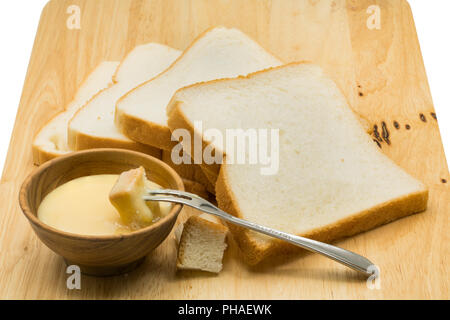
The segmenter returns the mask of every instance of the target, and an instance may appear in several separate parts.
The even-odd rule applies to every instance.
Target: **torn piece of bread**
[[[176,90],[185,86],[204,81],[243,75],[266,68],[281,65],[280,61],[264,50],[261,46],[237,29],[230,29],[219,27],[207,31],[194,41],[175,63],[157,77],[132,90],[119,100],[116,107],[115,122],[120,131],[133,140],[170,151],[175,144],[171,139],[171,133],[167,124],[166,107]]]
[[[150,225],[158,219],[167,215],[170,211],[171,207],[171,203],[144,201],[143,196],[147,195],[147,190],[151,190],[162,189],[159,185],[147,179],[144,167],[138,168],[124,172],[120,175],[109,196],[110,201],[119,213],[123,222],[134,230]]]
[[[171,156],[171,152],[166,150],[162,150],[162,161],[169,165],[172,168],[184,179],[199,183],[205,187],[208,192],[215,194],[214,185],[210,183],[208,179],[203,172],[200,166],[195,164],[182,164],[184,163],[178,165],[173,162]],[[190,192],[189,190],[186,191]]]
[[[178,269],[199,270],[215,273],[219,273],[222,269],[222,261],[224,252],[227,247],[226,239],[227,233],[227,228],[222,224],[218,218],[207,214],[190,217],[178,230],[177,228],[179,245],[178,251],[177,266]]]
[[[32,145],[33,155],[33,160],[36,165],[40,165],[49,160],[68,153],[72,151],[69,147],[67,141],[67,127],[70,120],[76,112],[96,94],[105,89],[113,84],[113,76],[120,62],[101,62],[95,69],[86,79],[77,91],[72,101],[66,106],[65,110],[61,112],[51,119],[39,132],[36,136]]]
[[[166,46],[154,43],[147,44],[138,46],[129,53],[120,65],[114,77],[116,83],[112,86],[98,94],[73,116],[70,122],[68,132],[68,142],[70,147],[75,150],[109,147],[129,149],[143,152],[161,158],[161,153],[160,149],[141,144],[131,140],[118,131],[114,124],[114,112],[116,103],[119,98],[127,92],[141,83],[154,77],[167,68],[182,52]]]
[[[244,78],[214,81],[185,88],[176,93],[169,108],[169,126],[174,129],[185,128],[193,134],[192,122],[203,120],[203,129],[215,128],[225,136],[226,129],[279,129],[279,154],[274,154],[273,160],[279,159],[279,167],[270,175],[263,175],[261,169],[268,165],[250,165],[248,147],[245,152],[246,164],[222,164],[216,186],[216,196],[221,209],[243,219],[286,232],[328,242],[359,233],[408,215],[423,211],[427,208],[428,191],[425,185],[408,174],[379,150],[348,105],[347,101],[334,82],[324,74],[320,67],[306,63],[293,63],[288,65],[252,74]],[[229,224],[230,230],[250,264],[255,264],[268,257],[284,251],[296,250],[294,246]],[[225,152],[215,145],[216,152]],[[262,141],[257,140],[259,150]]]

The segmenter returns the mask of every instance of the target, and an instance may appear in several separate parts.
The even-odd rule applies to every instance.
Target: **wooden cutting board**
[[[450,189],[444,179],[450,181],[450,177],[442,145],[411,11],[406,1],[400,0],[178,0],[58,0],[52,0],[44,9],[38,31],[0,187],[0,298],[57,299],[89,298],[194,299],[243,299],[300,299],[445,298],[449,298],[449,278],[448,274]],[[224,271],[217,277],[191,271],[179,273],[175,271],[175,250],[173,239],[169,239],[138,269],[127,275],[110,278],[82,277],[82,289],[70,291],[66,287],[65,265],[62,259],[40,243],[19,208],[17,199],[20,184],[32,169],[31,141],[39,128],[69,102],[82,80],[103,60],[119,60],[136,45],[153,41],[184,49],[198,34],[215,25],[239,28],[284,61],[309,60],[319,64],[335,79],[356,111],[367,118],[372,125],[385,123],[390,133],[391,144],[381,143],[383,152],[430,187],[429,209],[424,213],[412,216],[340,242],[340,246],[367,256],[381,268],[381,290],[370,290],[356,273],[318,255],[290,258],[278,263],[250,268],[241,263],[235,245],[231,244],[226,254]],[[81,8],[81,29],[67,29],[68,8],[71,4]],[[398,122],[399,129],[394,128],[394,121]]]

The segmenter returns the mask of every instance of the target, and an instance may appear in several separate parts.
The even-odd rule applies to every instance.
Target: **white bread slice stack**
[[[193,215],[182,225],[176,230],[176,236],[179,243],[178,251],[177,266],[178,269],[199,270],[214,273],[218,273],[223,269],[222,261],[224,253],[227,247],[226,238],[228,231],[218,218],[207,214]]]
[[[246,130],[250,128],[279,129],[279,169],[276,175],[261,175],[260,165],[222,165],[216,185],[216,195],[220,208],[236,216],[259,224],[306,237],[328,242],[359,233],[408,215],[423,211],[427,208],[428,191],[425,185],[409,175],[382,153],[366,132],[348,105],[346,99],[332,80],[325,75],[320,67],[305,63],[295,63],[256,73],[243,78],[213,81],[184,88],[177,92],[168,108],[170,129],[185,128],[193,134],[192,122],[203,120],[203,129],[216,128],[224,134],[226,129],[240,128]],[[230,230],[250,264],[255,264],[268,257],[282,252],[296,250],[293,246],[229,224]],[[216,148],[216,152],[224,151]]]
[[[67,141],[67,131],[68,123],[75,113],[97,93],[107,88],[113,84],[113,77],[120,62],[101,62],[95,69],[86,79],[79,88],[72,101],[66,106],[65,110],[61,112],[51,119],[39,132],[36,136],[32,145],[33,155],[33,160],[36,165],[40,165],[47,161],[59,156],[63,155],[72,151],[69,147]]]
[[[75,150],[109,147],[129,149],[144,152],[159,158],[161,157],[161,153],[160,149],[155,148],[144,145],[131,140],[119,132],[114,125],[114,115],[115,105],[118,99],[127,92],[141,83],[154,77],[167,68],[182,52],[160,44],[152,43],[138,46],[130,52],[120,65],[114,78],[117,83],[98,94],[92,99],[81,109],[77,112],[70,122],[68,132],[68,142],[70,147]]]
[[[261,46],[237,29],[229,29],[222,27],[218,27],[209,30],[195,40],[169,68],[155,78],[134,89],[118,101],[116,109],[115,122],[120,131],[133,140],[162,149],[171,150],[175,143],[171,141],[171,133],[167,123],[166,108],[172,96],[178,89],[192,84],[210,80],[244,75],[270,67],[282,65],[280,61],[264,50]]]

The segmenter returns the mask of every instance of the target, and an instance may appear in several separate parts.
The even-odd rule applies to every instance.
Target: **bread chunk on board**
[[[183,224],[179,226],[176,232],[176,236],[179,243],[177,262],[177,269],[198,270],[214,273],[219,273],[223,266],[222,261],[224,253],[227,247],[226,239],[228,231],[218,218],[207,214],[193,215]]]

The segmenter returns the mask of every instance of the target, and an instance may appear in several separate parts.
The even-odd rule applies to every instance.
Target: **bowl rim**
[[[60,230],[44,223],[35,215],[31,211],[29,204],[27,195],[32,178],[36,175],[51,168],[55,163],[62,162],[89,153],[100,153],[111,152],[123,154],[131,154],[150,159],[165,169],[175,180],[178,190],[184,191],[184,185],[182,180],[178,173],[168,165],[159,159],[141,152],[123,149],[113,148],[101,148],[73,152],[48,161],[33,170],[22,183],[19,194],[19,204],[22,212],[30,223],[51,233],[57,234],[62,237],[75,240],[94,241],[108,241],[121,240],[134,237],[139,236],[152,231],[156,229],[166,222],[174,218],[177,219],[184,205],[176,204],[174,205],[168,215],[149,226],[125,234],[109,235],[85,235],[68,232]]]

